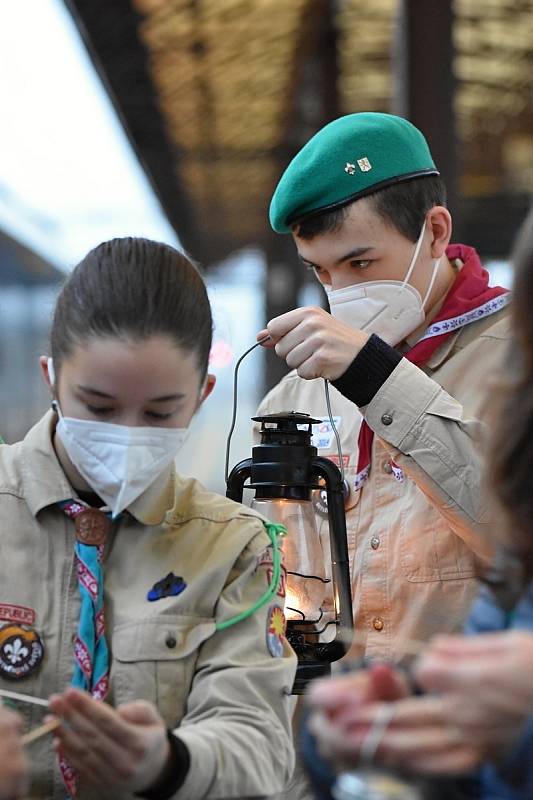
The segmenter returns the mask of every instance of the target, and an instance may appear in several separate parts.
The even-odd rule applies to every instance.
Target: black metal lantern
[[[287,528],[287,535],[282,546],[287,574],[286,601],[287,637],[298,657],[298,667],[293,693],[301,694],[309,680],[330,674],[330,663],[345,655],[351,640],[353,624],[342,475],[336,465],[330,460],[317,455],[317,449],[311,443],[312,425],[322,422],[304,414],[293,411],[252,418],[261,424],[261,443],[252,448],[252,458],[243,460],[233,468],[227,480],[227,497],[242,503],[244,487],[255,489],[255,496],[252,505],[274,522],[283,523]],[[331,556],[331,586],[336,634],[332,641],[320,642],[321,602],[324,596],[326,582],[323,556],[315,520],[311,494],[316,488],[326,492]]]

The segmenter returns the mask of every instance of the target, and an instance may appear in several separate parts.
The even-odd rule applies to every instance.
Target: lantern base
[[[308,684],[314,679],[329,677],[331,674],[331,663],[314,661],[304,662],[299,661],[292,690],[292,695],[301,695],[305,693]]]

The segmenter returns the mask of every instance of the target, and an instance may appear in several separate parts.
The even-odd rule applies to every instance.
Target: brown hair
[[[51,352],[57,372],[63,360],[71,354],[74,347],[94,337],[118,336],[139,339],[159,334],[170,336],[176,344],[189,352],[196,352],[198,365],[202,378],[206,374],[212,338],[212,316],[205,285],[197,269],[184,254],[167,245],[142,238],[116,238],[101,244],[89,252],[68,277],[57,300],[51,332]]]
[[[413,242],[417,242],[425,215],[433,207],[437,205],[446,206],[446,188],[441,176],[424,176],[401,181],[366,195],[376,213],[387,223],[393,226],[404,236]],[[333,232],[339,229],[347,216],[350,206],[359,200],[354,200],[342,206],[303,218],[292,226],[293,231],[302,239],[309,240],[318,235]]]
[[[505,382],[492,444],[493,483],[495,491],[507,515],[507,537],[513,551],[521,560],[526,578],[533,578],[533,316],[531,312],[531,299],[533,295],[533,209],[522,226],[513,251],[514,275],[513,304],[512,311],[513,335],[504,374]]]

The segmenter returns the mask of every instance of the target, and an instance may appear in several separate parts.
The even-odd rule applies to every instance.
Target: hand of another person
[[[444,698],[444,718],[453,724],[461,734],[465,742],[476,741],[487,758],[499,752],[511,743],[518,735],[527,717],[533,713],[533,633],[525,631],[511,631],[491,634],[480,634],[473,637],[459,636],[439,636],[432,641],[416,667],[416,679],[422,688],[439,694]]]
[[[315,738],[319,753],[336,767],[353,766],[358,762],[360,746],[364,736],[361,729],[354,725],[363,709],[374,706],[377,701],[391,701],[407,696],[409,692],[405,675],[391,665],[377,663],[366,669],[362,669],[336,678],[312,682],[306,698],[310,713],[308,720],[308,725]]]
[[[327,682],[321,682],[311,689],[309,701],[314,711],[309,720],[309,727],[316,739],[319,753],[337,770],[353,769],[363,765],[364,742],[370,731],[383,714],[393,714],[385,728],[373,757],[373,762],[388,768],[419,773],[460,773],[470,769],[480,761],[481,753],[475,743],[464,742],[458,729],[446,719],[443,699],[431,696],[409,696],[404,676],[392,667],[382,664],[377,664],[365,671]]]
[[[98,787],[136,792],[148,789],[160,780],[168,763],[170,751],[165,724],[154,706],[142,700],[122,705],[115,709],[105,703],[94,700],[89,695],[78,690],[69,688],[61,695],[55,695],[50,698],[49,709],[67,723],[58,729],[55,747],[62,752],[70,764],[82,779]]]
[[[24,796],[29,786],[28,765],[21,741],[22,720],[19,716],[0,706],[0,800],[13,800]]]
[[[352,329],[321,308],[315,307],[303,307],[288,312],[273,319],[268,323],[267,328],[257,335],[258,340],[269,334],[272,339],[264,345],[274,348],[277,355],[284,359],[289,367],[297,370],[298,375],[306,380],[320,377],[335,381],[343,374],[366,343],[369,337],[366,333]]]

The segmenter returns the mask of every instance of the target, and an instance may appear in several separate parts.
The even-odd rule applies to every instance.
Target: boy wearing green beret
[[[388,114],[360,113],[339,118],[318,132],[301,150],[283,173],[271,202],[270,219],[275,232],[292,234],[300,258],[315,274],[327,293],[330,311],[312,307],[295,309],[268,322],[269,343],[293,370],[266,396],[259,409],[260,415],[291,408],[326,420],[315,440],[321,454],[338,460],[335,438],[328,424],[323,378],[330,380],[333,412],[341,438],[347,489],[346,505],[356,639],[348,656],[403,660],[416,640],[425,640],[438,631],[459,631],[476,591],[476,577],[491,555],[491,500],[484,486],[483,449],[487,400],[501,364],[508,334],[505,306],[510,298],[506,289],[491,286],[474,248],[450,242],[453,222],[445,204],[445,188],[422,133],[406,120]],[[327,518],[317,502],[321,535],[327,537]]]

